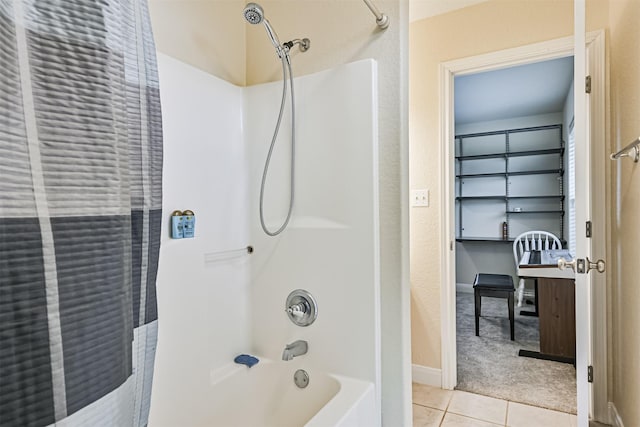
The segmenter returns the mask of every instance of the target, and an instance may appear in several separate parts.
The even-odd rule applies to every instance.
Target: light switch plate
[[[419,190],[411,190],[411,206],[416,207],[429,207],[429,190],[425,189],[421,189]]]

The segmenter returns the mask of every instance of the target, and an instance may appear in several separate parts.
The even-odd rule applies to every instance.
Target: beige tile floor
[[[413,427],[420,427],[493,427],[497,426],[522,427],[573,427],[577,425],[577,419],[575,415],[560,412],[474,394],[461,391],[451,391],[413,383]]]

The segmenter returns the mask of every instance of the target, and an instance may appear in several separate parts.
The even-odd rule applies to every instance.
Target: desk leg
[[[546,354],[539,352],[521,349],[518,355],[521,357],[526,357],[544,360],[556,361],[557,362],[566,363],[575,365],[575,358],[566,357]]]
[[[538,285],[538,279],[535,279],[534,284],[534,299],[535,297],[534,303],[535,311],[531,312],[532,311],[525,311],[521,310],[520,315],[524,316],[539,317],[539,306]]]

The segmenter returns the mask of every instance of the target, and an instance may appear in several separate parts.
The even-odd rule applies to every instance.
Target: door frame
[[[441,201],[440,208],[441,226],[441,251],[443,255],[441,275],[441,369],[442,389],[452,389],[457,385],[456,308],[455,196],[454,97],[454,77],[570,56],[574,55],[574,36],[552,40],[441,63],[439,70],[440,104],[440,158],[444,159],[441,183]],[[605,31],[600,31],[586,33],[586,43],[590,51],[588,68],[592,79],[591,112],[590,116],[593,154],[592,175],[592,184],[598,195],[594,200],[593,218],[594,224],[602,225],[594,235],[593,246],[606,248],[605,221],[605,168],[604,159],[606,128],[605,90],[607,86],[605,60]],[[590,329],[591,338],[590,365],[596,366],[590,406],[590,415],[597,420],[608,421],[607,380],[607,336],[606,287],[603,283],[592,290],[592,315]]]

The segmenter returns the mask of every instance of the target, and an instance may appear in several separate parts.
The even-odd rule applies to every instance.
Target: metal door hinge
[[[591,221],[587,221],[586,224],[586,236],[587,238],[591,238],[592,236],[592,223]]]
[[[592,93],[591,92],[591,86],[592,88],[591,80],[591,76],[586,76],[585,83],[585,92],[588,94]]]
[[[589,383],[593,383],[593,366],[589,365],[587,371],[588,371],[587,374],[588,381]]]

